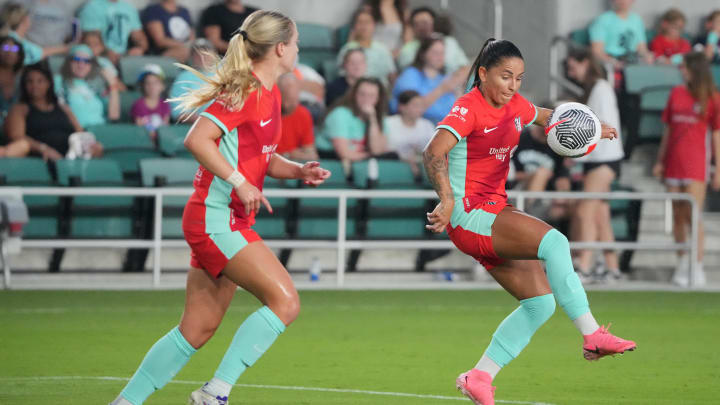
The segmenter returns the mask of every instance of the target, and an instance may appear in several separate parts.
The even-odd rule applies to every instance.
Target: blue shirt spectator
[[[653,59],[652,53],[648,52],[645,28],[642,18],[637,14],[630,11],[632,2],[625,0],[613,0],[613,9],[602,14],[595,19],[589,28],[590,39],[594,56],[600,61],[613,63],[617,69],[624,65],[619,60],[635,62],[634,58],[640,55],[647,63],[652,63]]]
[[[108,57],[113,63],[117,63],[122,54],[141,55],[147,50],[147,39],[142,29],[138,11],[133,5],[123,0],[89,0],[79,11],[78,16],[83,31],[100,31],[105,45],[108,51]],[[127,48],[131,39],[134,43],[132,48]]]
[[[0,10],[0,22],[2,22],[2,29],[6,34],[22,44],[24,55],[24,64],[27,65],[36,63],[48,56],[67,53],[68,48],[66,45],[52,46],[44,48],[37,44],[27,39],[26,35],[32,27],[32,24],[29,12],[23,5],[13,2],[9,2],[4,4]]]

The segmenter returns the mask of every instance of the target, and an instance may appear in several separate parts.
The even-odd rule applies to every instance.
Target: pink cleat
[[[622,354],[627,351],[631,351],[635,350],[637,346],[635,342],[629,340],[625,340],[609,333],[610,324],[607,328],[602,326],[591,335],[584,335],[583,354],[585,359],[591,361],[597,360],[608,355]]]
[[[494,397],[495,387],[491,385],[492,377],[486,372],[475,369],[472,369],[467,372],[461,374],[456,380],[456,387],[476,405],[495,405]]]

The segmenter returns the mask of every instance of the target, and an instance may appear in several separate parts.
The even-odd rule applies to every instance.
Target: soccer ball
[[[570,157],[574,158],[584,156],[593,151],[601,137],[601,123],[597,117],[590,108],[583,104],[574,102],[560,104],[552,113],[545,130],[547,137],[547,143],[554,152],[562,156]]]

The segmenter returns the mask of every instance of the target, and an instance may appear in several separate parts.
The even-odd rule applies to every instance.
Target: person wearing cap
[[[193,43],[190,59],[190,65],[199,71],[207,74],[213,68],[213,60],[211,56],[215,51],[213,46],[207,39],[201,38],[197,38]],[[201,88],[206,83],[193,73],[187,70],[181,70],[171,85],[169,92],[169,99],[175,99],[188,92]],[[183,114],[178,107],[180,103],[177,101],[169,101],[171,109],[171,116],[172,120],[185,123],[192,123],[196,121],[202,111],[203,112],[209,103],[199,109],[196,113]]]
[[[165,101],[165,75],[161,67],[155,64],[148,64],[143,69],[138,78],[138,86],[143,96],[135,101],[131,109],[131,116],[136,125],[144,127],[148,132],[153,140],[155,138],[157,129],[162,126],[169,124],[170,116],[170,107]]]
[[[148,42],[142,27],[137,9],[131,4],[123,0],[89,0],[80,10],[78,14],[82,31],[99,31],[108,50],[107,56],[116,65],[122,55],[142,55],[148,50]]]
[[[117,120],[120,116],[119,86],[117,77],[112,74],[109,70],[101,68],[91,49],[86,44],[79,44],[72,47],[61,68],[60,74],[54,77],[56,91],[59,97],[72,111],[76,116],[81,126],[85,128],[94,125],[104,124],[108,121]]]

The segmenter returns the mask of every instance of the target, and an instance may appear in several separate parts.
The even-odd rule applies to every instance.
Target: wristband
[[[234,188],[237,188],[241,186],[246,180],[244,176],[238,171],[234,170],[226,179],[227,182],[231,184]]]

